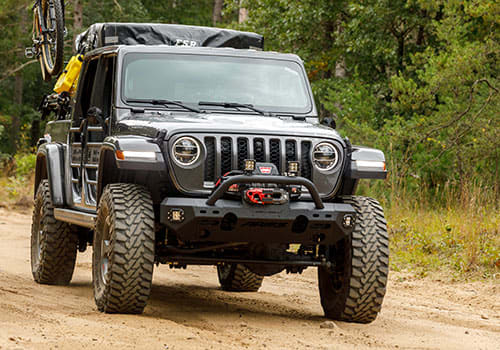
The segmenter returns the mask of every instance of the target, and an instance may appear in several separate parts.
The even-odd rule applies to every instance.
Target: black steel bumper
[[[302,177],[250,175],[238,175],[225,180],[212,194],[208,199],[198,198],[168,198],[161,203],[160,214],[160,221],[177,234],[178,238],[185,241],[290,243],[316,244],[317,243],[332,244],[352,232],[355,219],[355,211],[351,205],[339,203],[323,203],[315,186],[310,180]],[[276,205],[258,205],[250,204],[244,201],[221,199],[232,184],[261,184],[268,183],[283,185],[300,185],[307,188],[314,202],[294,201]]]
[[[317,209],[315,203],[300,201],[287,203],[279,205],[254,205],[234,200],[219,199],[214,205],[207,205],[205,198],[168,198],[161,203],[160,216],[160,221],[177,234],[178,238],[185,241],[242,242],[260,242],[297,243],[312,244],[319,243],[332,244],[352,232],[352,228],[355,218],[355,211],[351,205],[339,203],[323,203],[324,209]],[[172,221],[172,212],[182,210],[182,221]],[[346,225],[347,220],[350,225]]]

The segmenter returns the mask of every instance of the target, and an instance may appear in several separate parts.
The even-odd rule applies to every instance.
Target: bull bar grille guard
[[[306,187],[314,202],[317,209],[324,209],[324,205],[318,192],[314,184],[309,180],[303,177],[268,175],[235,175],[237,176],[232,176],[225,180],[210,196],[206,202],[207,205],[212,206],[225,194],[232,185],[237,184],[268,183],[266,184],[294,185],[300,185]]]

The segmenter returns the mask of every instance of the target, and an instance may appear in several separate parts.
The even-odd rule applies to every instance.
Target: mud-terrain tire
[[[343,202],[353,206],[357,215],[352,235],[329,247],[330,260],[335,263],[331,270],[324,268],[318,268],[319,288],[322,306],[326,317],[337,320],[361,323],[369,323],[375,320],[381,308],[386,289],[389,266],[389,253],[387,227],[383,211],[380,205],[375,199],[357,196],[343,196]]]
[[[150,294],[152,280],[154,260],[154,244],[155,240],[153,203],[150,194],[144,187],[133,184],[119,183],[108,185],[104,190],[99,202],[93,242],[92,274],[93,280],[94,297],[98,310],[107,313],[120,313],[139,314],[143,312]]]
[[[254,273],[242,264],[226,264],[222,265],[218,265],[217,268],[218,278],[222,289],[226,291],[245,292],[257,292],[262,284],[264,277]]]
[[[66,285],[70,283],[73,273],[76,259],[78,238],[76,231],[76,227],[64,222],[56,220],[53,213],[54,209],[52,203],[48,181],[44,179],[39,185],[36,193],[32,218],[31,239],[31,265],[33,277],[36,282],[41,284],[62,285]]]

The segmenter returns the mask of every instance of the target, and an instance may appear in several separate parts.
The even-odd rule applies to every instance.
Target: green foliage
[[[486,21],[477,22],[477,17],[469,17],[461,6],[455,6],[452,2],[443,7],[443,19],[435,24],[437,41],[442,45],[438,50],[430,46],[423,52],[412,55],[411,63],[406,71],[392,77],[391,81],[392,95],[391,107],[394,114],[403,117],[406,125],[411,126],[405,136],[406,146],[399,137],[394,140],[396,144],[403,144],[408,155],[405,159],[413,169],[417,171],[424,181],[434,186],[448,182],[460,183],[467,179],[475,179],[498,191],[498,168],[500,141],[500,117],[499,73],[497,64],[499,57],[498,26]]]
[[[379,119],[379,123],[382,125],[383,121],[380,117],[379,110],[377,107],[378,99],[374,96],[370,85],[355,78],[347,78],[343,79],[332,79],[325,82],[328,86],[324,104],[327,109],[335,114],[339,121],[339,128],[343,133],[349,137],[354,137],[356,142],[370,144],[378,137],[378,133],[372,126],[377,124],[376,120]]]
[[[24,155],[20,154],[16,154],[15,158],[16,168],[16,175],[19,177],[23,177],[29,175],[34,174],[35,167],[36,163],[36,155],[34,154],[26,154]]]

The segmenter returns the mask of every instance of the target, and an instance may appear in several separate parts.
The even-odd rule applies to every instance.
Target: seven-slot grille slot
[[[301,172],[301,176],[311,179],[311,163],[310,158],[311,140],[266,137],[230,136],[207,136],[203,138],[207,153],[205,160],[204,183],[216,182],[217,178],[232,170],[243,170],[245,159],[254,159],[258,162],[266,162],[275,164],[281,174],[287,170],[287,161],[300,161]]]

